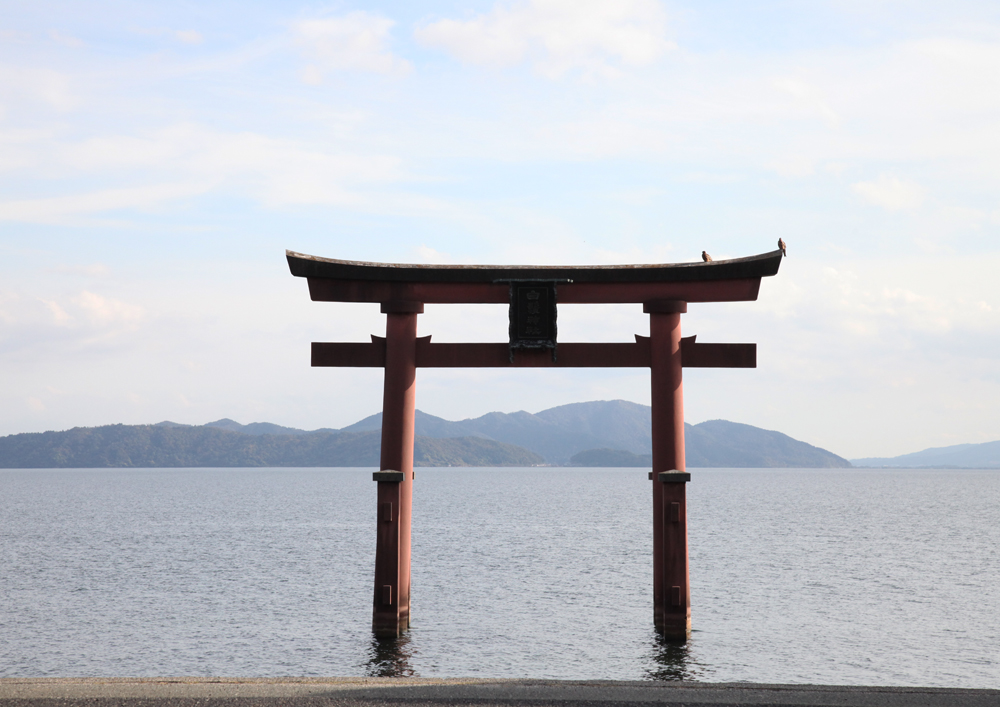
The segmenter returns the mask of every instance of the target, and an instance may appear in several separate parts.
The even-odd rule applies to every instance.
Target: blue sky
[[[284,263],[284,249],[340,258],[403,262],[563,263],[674,262],[697,260],[703,248],[718,259],[772,251],[779,236],[789,244],[789,257],[755,303],[691,306],[682,326],[703,341],[758,342],[757,370],[688,370],[685,384],[687,421],[723,418],[778,430],[846,456],[892,455],[932,446],[1000,439],[1000,90],[1000,7],[993,3],[564,1],[328,4],[262,3],[42,2],[4,2],[0,19],[0,434],[125,422],[269,421],[305,428],[344,426],[381,408],[381,374],[375,370],[310,370],[309,341],[365,340],[385,327],[376,305],[313,304]],[[650,400],[645,371],[465,371],[421,371],[417,407],[449,419],[597,399]],[[640,307],[561,307],[560,338],[565,341],[626,341],[649,328]],[[419,330],[441,341],[503,341],[507,329],[503,307],[428,306]]]

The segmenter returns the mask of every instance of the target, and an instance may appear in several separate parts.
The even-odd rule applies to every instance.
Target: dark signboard
[[[515,348],[556,348],[557,330],[556,287],[554,282],[522,282],[510,283],[509,343],[512,354]]]

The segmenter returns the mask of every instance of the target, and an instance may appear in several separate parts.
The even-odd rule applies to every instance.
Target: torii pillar
[[[697,344],[694,336],[682,339],[680,320],[689,303],[751,301],[757,298],[761,278],[777,274],[783,251],[724,261],[655,265],[595,266],[430,266],[343,261],[285,252],[293,276],[307,277],[312,300],[379,303],[387,317],[385,338],[373,336],[371,343],[312,343],[312,366],[381,367],[385,370],[380,471],[373,473],[378,485],[377,545],[373,603],[373,631],[380,636],[396,636],[410,625],[410,546],[416,370],[420,368],[645,367],[651,370],[653,543],[654,626],[666,638],[684,640],[691,631],[686,494],[682,377],[683,367],[756,367],[756,344]],[[556,343],[557,295],[560,304],[641,304],[650,317],[650,337],[636,335],[635,343]],[[431,343],[430,337],[417,338],[417,317],[427,303],[508,304],[510,315],[508,343]]]
[[[378,512],[373,607],[373,632],[379,636],[395,636],[409,627],[410,570],[411,566],[411,533],[415,400],[417,315],[423,312],[423,304],[408,302],[390,302],[382,304],[381,311],[387,315],[385,346],[384,382],[380,469],[374,476],[378,484],[377,494]]]
[[[651,420],[652,444],[653,558],[654,625],[663,636],[675,639],[687,639],[691,626],[686,497],[686,483],[691,477],[686,473],[683,404],[681,335],[681,314],[687,311],[686,302],[668,300],[647,302],[643,309],[650,317]]]

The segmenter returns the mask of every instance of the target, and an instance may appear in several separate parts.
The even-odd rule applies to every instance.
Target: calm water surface
[[[400,641],[376,642],[370,634],[375,498],[370,469],[171,469],[163,470],[0,470],[0,676],[315,676],[390,675],[640,679],[1000,687],[1000,471],[696,470],[688,487],[694,634],[686,645],[661,644],[652,632],[650,483],[644,470],[586,469],[421,469],[417,472],[413,534],[413,627]]]

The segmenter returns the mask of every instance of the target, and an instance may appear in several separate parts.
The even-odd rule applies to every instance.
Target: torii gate
[[[694,336],[682,339],[680,319],[690,302],[756,301],[762,277],[776,275],[782,258],[781,249],[753,257],[700,263],[576,267],[390,264],[334,260],[285,251],[292,275],[307,278],[311,300],[379,303],[387,318],[385,339],[372,335],[371,343],[312,343],[311,366],[385,368],[380,471],[376,473],[378,510],[372,631],[379,636],[396,636],[409,626],[411,523],[416,368],[424,367],[649,367],[651,372],[652,438],[653,566],[654,626],[668,639],[686,639],[690,631],[690,612],[686,490],[682,380],[682,367],[756,367],[756,344],[696,344]],[[557,343],[557,296],[559,303],[641,303],[650,317],[650,336],[636,335],[636,343]],[[428,303],[477,303],[510,304],[507,343],[431,343],[431,336],[417,338],[417,317]]]

